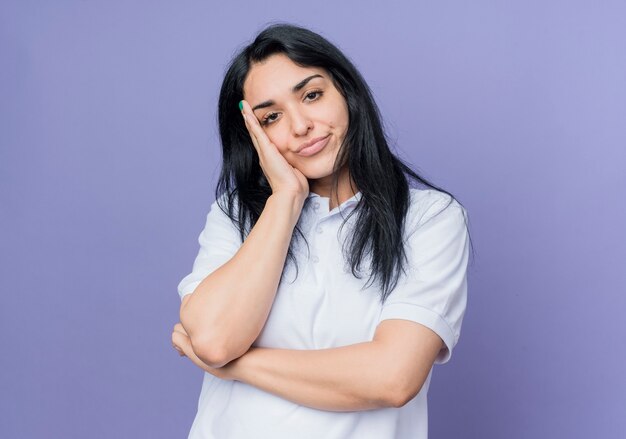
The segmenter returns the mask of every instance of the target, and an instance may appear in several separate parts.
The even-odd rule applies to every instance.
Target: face
[[[311,180],[323,179],[331,175],[336,156],[348,127],[348,109],[344,98],[334,85],[328,73],[322,68],[298,66],[284,54],[274,54],[261,63],[253,64],[244,83],[244,98],[251,106],[255,115],[268,137],[287,161]],[[314,154],[306,156],[305,151],[298,153],[303,145],[315,139],[329,136],[325,147]]]

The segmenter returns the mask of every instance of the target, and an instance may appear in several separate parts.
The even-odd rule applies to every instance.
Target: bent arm
[[[187,355],[198,366],[221,379],[238,380],[298,404],[317,409],[332,411],[354,411],[403,406],[419,393],[443,344],[442,340],[435,332],[423,325],[408,320],[388,319],[378,325],[374,340],[341,347],[316,350],[302,350],[261,348],[253,347],[245,354],[221,368],[213,368],[205,364],[194,354],[193,350],[187,349]]]
[[[230,260],[207,276],[192,293],[184,298],[180,311],[180,322],[188,333],[194,351],[203,362],[214,367],[219,367],[240,356],[248,350],[263,328],[273,303],[293,231],[299,217],[302,206],[296,199],[288,196],[270,195],[259,219],[238,251]]]
[[[390,319],[379,323],[373,341],[334,348],[315,350],[302,350],[254,348],[233,363],[229,372],[233,378],[302,405],[323,410],[338,411],[351,411],[403,406],[419,393],[443,344],[442,339],[434,332],[425,326],[408,320]]]
[[[389,362],[384,357],[384,347],[375,342],[365,342],[342,347],[316,350],[293,350],[289,349],[253,348],[240,358],[233,362],[231,373],[235,379],[298,404],[321,410],[338,411],[367,410],[393,406],[394,383],[388,370]]]

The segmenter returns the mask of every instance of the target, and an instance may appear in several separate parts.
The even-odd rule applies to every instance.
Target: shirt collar
[[[360,191],[355,194],[355,195],[348,199],[343,202],[339,207],[342,210],[350,206],[357,204],[362,197],[362,193]],[[307,199],[311,199],[318,198],[324,199],[324,201],[328,202],[329,198],[330,197],[323,197],[318,194],[313,192],[309,192]]]

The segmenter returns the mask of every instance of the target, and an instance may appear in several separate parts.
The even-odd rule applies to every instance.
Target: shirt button
[[[314,210],[317,210],[318,209],[320,205],[319,202],[315,202],[313,205]]]
[[[319,258],[317,256],[313,256],[313,258],[312,259],[314,263],[318,263],[319,262]]]
[[[323,229],[322,227],[318,227],[317,229],[317,233],[319,234],[323,233]]]

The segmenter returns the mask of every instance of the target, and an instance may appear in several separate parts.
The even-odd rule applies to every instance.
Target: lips
[[[330,134],[328,136],[322,137],[317,138],[305,144],[305,146],[300,148],[298,154],[302,156],[310,156],[318,152],[324,148],[328,142]]]

